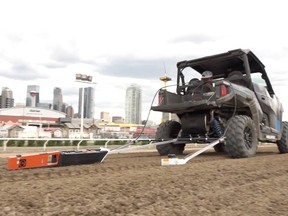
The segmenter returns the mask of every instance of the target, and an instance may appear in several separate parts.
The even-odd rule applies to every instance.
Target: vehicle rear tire
[[[229,156],[233,158],[245,158],[250,157],[255,155],[257,150],[258,145],[258,141],[256,127],[253,122],[253,120],[249,117],[245,115],[237,115],[229,119],[227,127],[226,138],[226,144],[225,148]]]
[[[283,129],[281,139],[277,141],[277,143],[278,149],[281,154],[286,153],[288,153],[288,122],[284,122],[282,123],[283,125]]]
[[[178,136],[179,132],[181,129],[181,125],[180,123],[176,121],[170,120],[171,121],[167,121],[160,124],[157,130],[155,138],[156,142],[159,142],[167,140],[176,138]],[[159,154],[162,155],[174,154],[177,155],[183,154],[183,152],[185,148],[185,144],[179,144],[167,143],[169,144],[165,144],[156,146],[156,148]]]

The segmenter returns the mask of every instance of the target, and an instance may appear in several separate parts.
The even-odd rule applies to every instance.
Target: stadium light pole
[[[80,137],[82,140],[83,136],[83,132],[84,118],[84,87],[80,88],[82,89],[81,96],[81,115],[80,132]],[[91,84],[97,84],[94,82],[92,82],[92,76],[90,76],[82,74],[76,74],[76,82],[86,83]]]

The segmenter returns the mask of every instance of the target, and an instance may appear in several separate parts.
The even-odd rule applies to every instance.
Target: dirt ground
[[[6,171],[7,158],[0,158],[0,215],[102,215],[177,215],[262,215],[288,215],[287,205],[288,183],[288,154],[279,154],[276,146],[270,147],[259,147],[256,157],[245,159],[230,159],[224,154],[216,153],[212,150],[193,159],[185,165],[179,166],[160,166],[160,157],[155,151],[142,153],[132,153],[109,155],[102,164],[97,164],[52,168],[47,168],[13,171]],[[184,152],[191,153],[191,149]]]

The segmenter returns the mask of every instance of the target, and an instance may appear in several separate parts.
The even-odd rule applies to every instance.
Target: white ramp
[[[189,154],[183,158],[182,159],[176,158],[167,158],[161,159],[161,164],[162,166],[173,165],[183,165],[187,163],[190,160],[207,150],[213,147],[221,142],[223,142],[225,138],[223,137],[220,138],[212,142],[198,151],[197,151],[193,153]]]

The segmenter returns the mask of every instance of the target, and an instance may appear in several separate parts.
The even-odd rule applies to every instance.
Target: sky
[[[288,14],[285,0],[272,1],[268,0],[259,1],[205,0],[198,1],[192,0],[118,0],[84,0],[80,1],[70,0],[24,0],[0,1],[0,75],[1,79],[0,88],[7,87],[12,90],[16,103],[25,102],[27,85],[40,85],[40,102],[48,102],[52,103],[54,87],[61,87],[63,94],[63,101],[74,107],[74,111],[78,112],[78,92],[80,87],[95,87],[95,118],[100,118],[100,111],[110,112],[110,116],[124,116],[125,98],[126,88],[133,83],[138,84],[142,90],[142,119],[146,119],[154,96],[157,90],[164,85],[158,78],[166,73],[172,80],[168,84],[176,84],[176,62],[216,54],[239,48],[250,49],[264,64],[277,96],[282,100],[284,108],[284,119],[288,120],[288,99],[287,95],[288,69],[287,63],[288,55],[288,35],[287,26]],[[76,73],[91,75],[95,84],[83,84],[75,82]],[[149,120],[159,122],[161,118],[160,113],[152,111]]]

